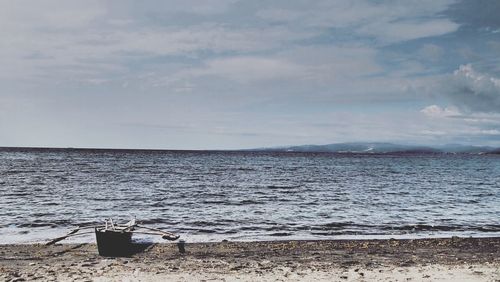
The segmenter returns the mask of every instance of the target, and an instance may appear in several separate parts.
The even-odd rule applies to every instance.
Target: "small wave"
[[[45,202],[47,203],[42,203],[42,205],[47,206],[56,206],[60,205],[60,203],[52,202]]]
[[[39,227],[57,227],[57,225],[53,223],[23,223],[21,224],[17,224],[16,226],[20,228],[24,228]]]
[[[23,173],[28,174],[32,174],[37,172],[33,170],[7,170],[9,171],[4,171],[4,173],[8,175],[23,174]]]
[[[31,196],[31,193],[25,192],[14,192],[12,193],[13,192],[5,194],[3,195],[5,196],[20,197],[27,196]]]
[[[236,206],[243,205],[247,205],[258,204],[262,204],[263,202],[252,200],[241,200],[243,201],[235,202],[231,203],[231,205],[238,205]]]
[[[410,231],[453,231],[464,230],[464,227],[461,227],[449,225],[437,225],[417,224],[409,224],[411,225],[393,226],[384,226],[380,228],[383,230],[391,230]]]
[[[311,235],[322,236],[331,236],[348,235],[360,235],[360,232],[354,231],[328,231],[322,232],[314,231],[316,232],[311,232],[310,231]]]
[[[202,234],[210,234],[219,233],[223,233],[226,231],[222,231],[215,229],[210,229],[198,228],[182,227],[184,228],[180,228],[180,230],[189,232],[190,233],[197,234],[201,233]]]
[[[181,223],[180,221],[173,221],[168,219],[162,218],[152,218],[150,219],[140,220],[139,224],[146,224],[144,225],[151,224],[177,225]]]
[[[500,225],[484,225],[486,226],[481,226],[477,228],[477,231],[486,232],[496,232],[500,231]]]
[[[269,234],[269,236],[278,237],[284,237],[293,235],[292,233],[284,232],[275,232],[277,233],[273,233]]]
[[[255,231],[261,229],[255,226],[243,226],[238,228],[240,231]]]
[[[237,230],[229,230],[222,232],[222,234],[237,234],[240,232]]]
[[[286,226],[281,225],[279,226],[275,226],[262,228],[262,230],[269,231],[280,231],[288,229],[288,227]]]
[[[55,214],[51,212],[36,212],[38,213],[34,213],[33,216],[36,217],[40,218],[41,217],[50,216],[54,216]]]
[[[267,185],[266,187],[269,189],[278,189],[276,190],[283,189],[293,189],[302,187],[299,185]]]
[[[383,226],[379,228],[382,230],[390,230],[409,231],[413,232],[428,231],[442,231],[446,232],[455,231],[472,231],[491,232],[495,232],[500,231],[500,225],[493,225],[473,226],[451,225],[439,225],[417,224],[409,224],[411,225],[393,226]]]
[[[205,204],[227,204],[227,201],[223,200],[203,200],[202,203]]]
[[[311,230],[344,230],[342,229],[357,227],[357,228],[362,227],[367,227],[371,228],[371,226],[368,226],[360,224],[356,224],[352,222],[332,222],[321,225],[311,226],[308,228]]]
[[[197,229],[196,231],[199,233],[218,233],[217,230],[209,229]]]
[[[23,223],[16,224],[16,226],[20,228],[39,227],[49,227],[54,228],[64,226],[69,226],[73,224],[70,220],[57,220],[45,221],[35,220],[35,221]]]
[[[201,227],[208,226],[224,226],[228,224],[226,224],[221,222],[211,221],[193,221],[195,222],[190,222],[184,223],[190,226],[203,226]]]
[[[240,171],[256,171],[256,170],[255,168],[247,167],[237,167],[239,168],[235,168],[235,170]]]

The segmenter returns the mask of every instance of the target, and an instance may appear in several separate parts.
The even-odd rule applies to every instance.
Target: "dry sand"
[[[0,281],[26,281],[30,280],[45,281],[500,281],[500,238],[450,238],[445,239],[393,240],[285,241],[261,242],[231,242],[186,244],[186,253],[180,253],[176,244],[155,244],[138,246],[142,251],[130,257],[109,258],[98,256],[95,244],[64,244],[47,247],[42,245],[0,245]]]

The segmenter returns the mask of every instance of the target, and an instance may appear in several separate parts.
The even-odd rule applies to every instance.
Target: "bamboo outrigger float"
[[[104,225],[98,225],[79,227],[75,228],[65,235],[54,239],[46,243],[45,245],[51,245],[70,237],[71,237],[94,233],[95,231],[97,245],[99,254],[103,256],[125,256],[131,254],[132,250],[132,234],[137,233],[137,234],[158,235],[167,240],[174,241],[178,239],[180,235],[158,229],[144,226],[137,224],[135,219],[132,220],[124,224],[115,224],[112,219],[106,219]],[[95,230],[88,231],[88,229],[93,229]]]

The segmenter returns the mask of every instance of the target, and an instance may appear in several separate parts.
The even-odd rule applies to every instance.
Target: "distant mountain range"
[[[453,153],[476,154],[500,154],[500,148],[485,146],[478,146],[454,144],[449,144],[438,146],[403,145],[398,144],[375,142],[358,142],[354,143],[339,143],[323,145],[305,145],[264,148],[250,149],[244,151],[258,151],[281,152],[320,152],[343,153],[371,153],[375,154],[394,153]]]

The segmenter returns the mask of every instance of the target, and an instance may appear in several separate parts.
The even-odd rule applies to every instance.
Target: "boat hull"
[[[133,247],[131,238],[133,234],[130,232],[122,231],[104,230],[97,228],[95,228],[96,239],[99,255],[104,256],[128,256],[132,254]]]

